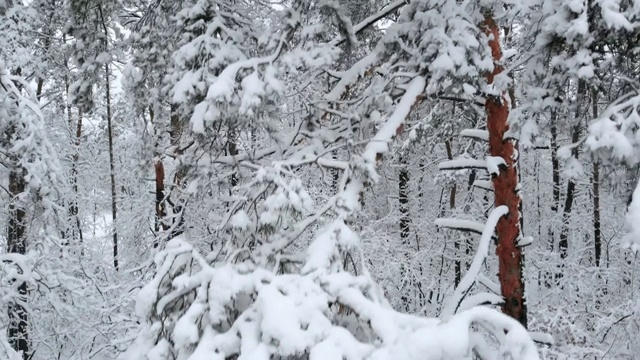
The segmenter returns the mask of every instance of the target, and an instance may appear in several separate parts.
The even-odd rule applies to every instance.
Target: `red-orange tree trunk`
[[[510,212],[499,220],[496,229],[498,239],[496,251],[499,261],[499,277],[502,295],[504,299],[503,312],[517,320],[526,327],[527,321],[526,306],[524,296],[524,284],[522,275],[523,255],[521,249],[516,245],[520,232],[520,198],[517,192],[518,179],[517,168],[517,156],[515,146],[515,140],[503,138],[509,127],[509,114],[510,106],[504,92],[498,97],[491,96],[487,98],[485,105],[487,116],[487,129],[489,133],[489,149],[491,156],[499,156],[505,160],[507,166],[501,166],[500,173],[492,178],[495,194],[495,206],[506,205]],[[499,28],[491,15],[485,15],[484,28],[486,34],[491,37],[489,43],[494,61],[494,70],[486,76],[488,83],[493,83],[495,77],[504,70],[498,63],[502,56],[499,38]]]

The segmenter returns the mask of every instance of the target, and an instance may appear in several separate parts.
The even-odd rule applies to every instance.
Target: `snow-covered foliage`
[[[137,312],[150,321],[144,331],[123,359],[225,359],[235,355],[240,359],[269,359],[275,357],[301,357],[305,355],[312,359],[470,359],[475,355],[514,359],[538,359],[537,349],[523,327],[516,321],[492,309],[474,308],[464,311],[445,321],[417,317],[395,312],[381,296],[379,288],[363,268],[363,275],[355,276],[348,272],[331,270],[339,268],[340,258],[334,256],[359,247],[357,237],[343,223],[323,229],[311,246],[300,273],[279,274],[263,268],[251,268],[244,264],[222,264],[213,266],[182,238],[170,240],[165,250],[156,256],[157,274],[138,294]],[[498,345],[497,353],[493,353],[482,334],[477,332],[474,325],[485,328]]]

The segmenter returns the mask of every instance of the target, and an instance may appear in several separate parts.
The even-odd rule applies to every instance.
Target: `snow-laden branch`
[[[460,323],[461,326],[468,326],[475,322],[479,322],[490,327],[493,331],[493,335],[499,338],[504,338],[505,343],[509,344],[507,352],[512,359],[527,360],[533,360],[540,359],[537,350],[526,329],[516,320],[506,315],[485,307],[477,307],[460,313],[450,320],[450,323]]]
[[[483,141],[489,141],[489,134],[487,130],[475,129],[465,129],[460,132],[460,136],[470,138]]]
[[[438,165],[438,169],[442,171],[445,170],[451,170],[474,169],[486,169],[486,163],[484,160],[465,158],[467,159],[456,159],[442,162]]]
[[[396,0],[383,8],[376,13],[366,18],[359,23],[353,26],[353,33],[357,34],[368,27],[374,24],[378,21],[392,13],[408,3],[406,0]],[[336,46],[340,44],[346,40],[342,35],[333,39],[329,44],[332,46]]]
[[[497,224],[500,218],[508,213],[509,211],[507,206],[502,205],[496,208],[490,213],[479,242],[478,249],[469,269],[452,295],[445,304],[442,313],[442,318],[448,318],[454,315],[457,311],[465,295],[476,281],[489,250],[490,242]]]
[[[467,297],[460,303],[459,307],[459,311],[463,311],[471,309],[477,306],[486,305],[499,305],[504,303],[504,299],[500,296],[496,294],[490,293],[485,292],[472,295]]]
[[[479,274],[477,277],[476,281],[480,284],[484,286],[495,294],[501,294],[501,289],[499,284],[493,281],[483,274]]]
[[[500,171],[500,166],[506,166],[506,161],[502,157],[488,156],[484,160],[465,158],[446,161],[440,163],[438,167],[439,170],[451,170],[474,169],[483,169],[487,170],[490,174],[494,174],[498,175]]]
[[[376,172],[376,163],[377,157],[388,152],[388,145],[395,135],[398,129],[404,122],[406,118],[409,114],[418,97],[424,90],[427,81],[422,77],[416,77],[410,81],[404,94],[400,100],[394,111],[376,134],[368,143],[362,155],[356,159],[356,162],[351,169],[355,173],[338,197],[337,204],[342,211],[346,211],[345,216],[359,208],[359,197],[364,188],[365,181],[371,181],[376,182],[378,178]]]
[[[437,218],[434,222],[437,227],[447,228],[455,230],[473,232],[473,233],[482,234],[486,224],[479,223],[474,221],[454,218]]]
[[[324,98],[329,101],[338,101],[346,90],[347,87],[351,85],[364,75],[366,71],[372,67],[378,60],[377,52],[373,52],[357,61],[349,70],[338,72],[332,72],[332,76],[341,78],[334,87]],[[353,27],[353,32],[356,34],[386,16],[387,16],[408,3],[404,0],[398,0],[386,6],[376,13],[366,18]],[[332,40],[329,44],[331,46],[336,46],[346,40],[341,36]]]
[[[490,191],[494,191],[493,184],[490,180],[475,180],[472,185],[472,186],[485,190]]]
[[[371,53],[358,61],[348,70],[336,74],[341,78],[330,92],[324,96],[327,101],[338,101],[342,95],[346,90],[346,88],[352,84],[365,74],[365,73],[378,59],[376,51]]]
[[[632,166],[636,164],[640,161],[640,143],[636,135],[636,129],[640,123],[640,94],[636,89],[622,96],[615,102],[608,107],[589,127],[589,133],[585,140],[586,147],[593,153],[604,159],[620,161]]]
[[[485,160],[486,162],[486,168],[489,173],[489,174],[496,175],[496,176],[500,174],[500,166],[506,166],[506,162],[502,157],[492,156],[487,156]]]

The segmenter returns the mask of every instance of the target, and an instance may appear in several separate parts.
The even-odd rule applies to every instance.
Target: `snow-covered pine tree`
[[[11,75],[4,66],[4,62],[0,62],[0,89],[2,128],[2,162],[8,170],[9,193],[7,235],[7,254],[3,256],[3,266],[13,270],[7,273],[9,284],[16,290],[8,304],[8,341],[17,352],[21,352],[24,359],[29,358],[33,350],[30,346],[28,304],[31,297],[29,291],[38,276],[32,273],[34,264],[45,254],[35,248],[45,249],[59,247],[61,243],[57,234],[65,218],[65,207],[58,205],[61,198],[60,192],[64,187],[60,165],[48,137],[44,119],[35,93],[26,81],[18,75]],[[38,216],[41,220],[31,224],[37,228],[28,228],[28,217]]]

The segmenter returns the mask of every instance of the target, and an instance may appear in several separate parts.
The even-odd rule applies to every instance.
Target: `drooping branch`
[[[459,306],[465,295],[470,289],[476,281],[488,252],[492,236],[499,220],[505,215],[509,213],[508,207],[504,206],[499,206],[491,212],[482,232],[476,255],[473,260],[470,267],[451,297],[443,308],[442,315],[445,318],[451,317],[456,313]]]

